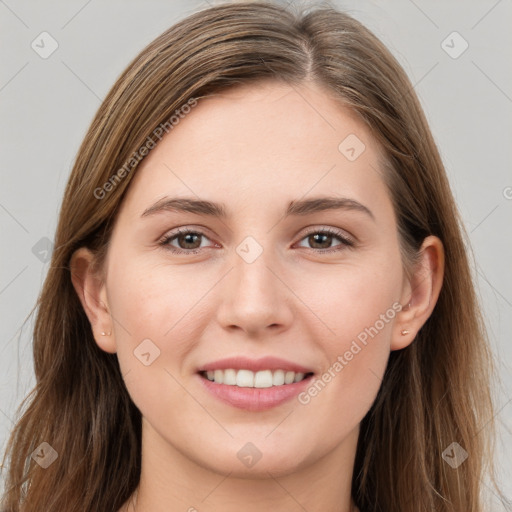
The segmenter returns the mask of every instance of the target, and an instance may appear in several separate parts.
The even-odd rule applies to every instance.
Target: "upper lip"
[[[276,357],[268,356],[258,359],[252,359],[242,356],[234,356],[205,364],[199,368],[198,372],[229,369],[241,370],[239,369],[246,369],[255,372],[263,370],[280,370],[293,371],[297,373],[312,373],[312,370],[290,361]]]

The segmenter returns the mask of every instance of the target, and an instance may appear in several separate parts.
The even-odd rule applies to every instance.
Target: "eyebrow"
[[[164,197],[145,210],[140,217],[145,217],[164,212],[186,212],[226,219],[228,215],[225,204],[191,198],[176,198]],[[334,210],[358,211],[364,213],[375,221],[375,218],[370,209],[359,202],[353,199],[342,197],[332,197],[325,196],[302,200],[290,201],[284,216],[303,216],[319,212]]]

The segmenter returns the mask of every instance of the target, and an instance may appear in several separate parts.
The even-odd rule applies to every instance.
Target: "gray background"
[[[176,21],[215,1],[60,0],[56,1],[0,0],[0,50],[1,54],[0,99],[1,160],[0,219],[2,242],[0,273],[1,349],[0,372],[0,446],[2,453],[19,404],[34,384],[31,348],[32,317],[21,327],[34,305],[48,269],[44,251],[53,238],[64,187],[81,140],[100,102],[125,66],[148,43]],[[337,4],[369,27],[393,52],[409,75],[420,98],[437,143],[468,232],[475,257],[474,272],[485,311],[490,337],[503,382],[496,395],[500,435],[497,452],[500,478],[508,498],[512,497],[512,345],[509,334],[512,327],[511,225],[512,195],[512,115],[512,4],[510,0],[428,2],[417,0],[399,0],[391,2],[341,1]],[[455,30],[468,42],[469,48],[456,59],[446,53],[441,43]],[[30,45],[45,30],[58,42],[58,49],[45,60]],[[462,40],[447,41],[457,52]]]

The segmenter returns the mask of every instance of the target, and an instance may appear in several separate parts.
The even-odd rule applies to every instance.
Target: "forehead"
[[[233,88],[199,100],[197,104],[151,151],[138,168],[129,189],[124,207],[141,212],[152,202],[166,195],[196,197],[231,204],[236,203],[237,208],[248,208],[255,205],[262,209],[266,203],[288,202],[308,194],[318,195],[323,194],[349,196],[366,203],[385,201],[386,192],[378,162],[380,149],[364,123],[351,110],[334,99],[332,93],[315,84],[297,86],[278,82],[263,82]]]

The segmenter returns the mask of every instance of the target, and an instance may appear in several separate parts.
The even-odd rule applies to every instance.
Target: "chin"
[[[285,476],[295,472],[306,463],[306,458],[302,454],[304,447],[300,449],[292,446],[278,448],[267,443],[264,447],[262,443],[246,441],[241,443],[235,441],[236,447],[227,447],[218,452],[213,449],[208,460],[204,460],[203,453],[198,461],[202,466],[207,467],[211,470],[224,475],[230,473],[232,478],[250,479],[258,478],[265,479],[269,478],[269,473],[273,476]],[[214,466],[211,461],[215,461]]]

